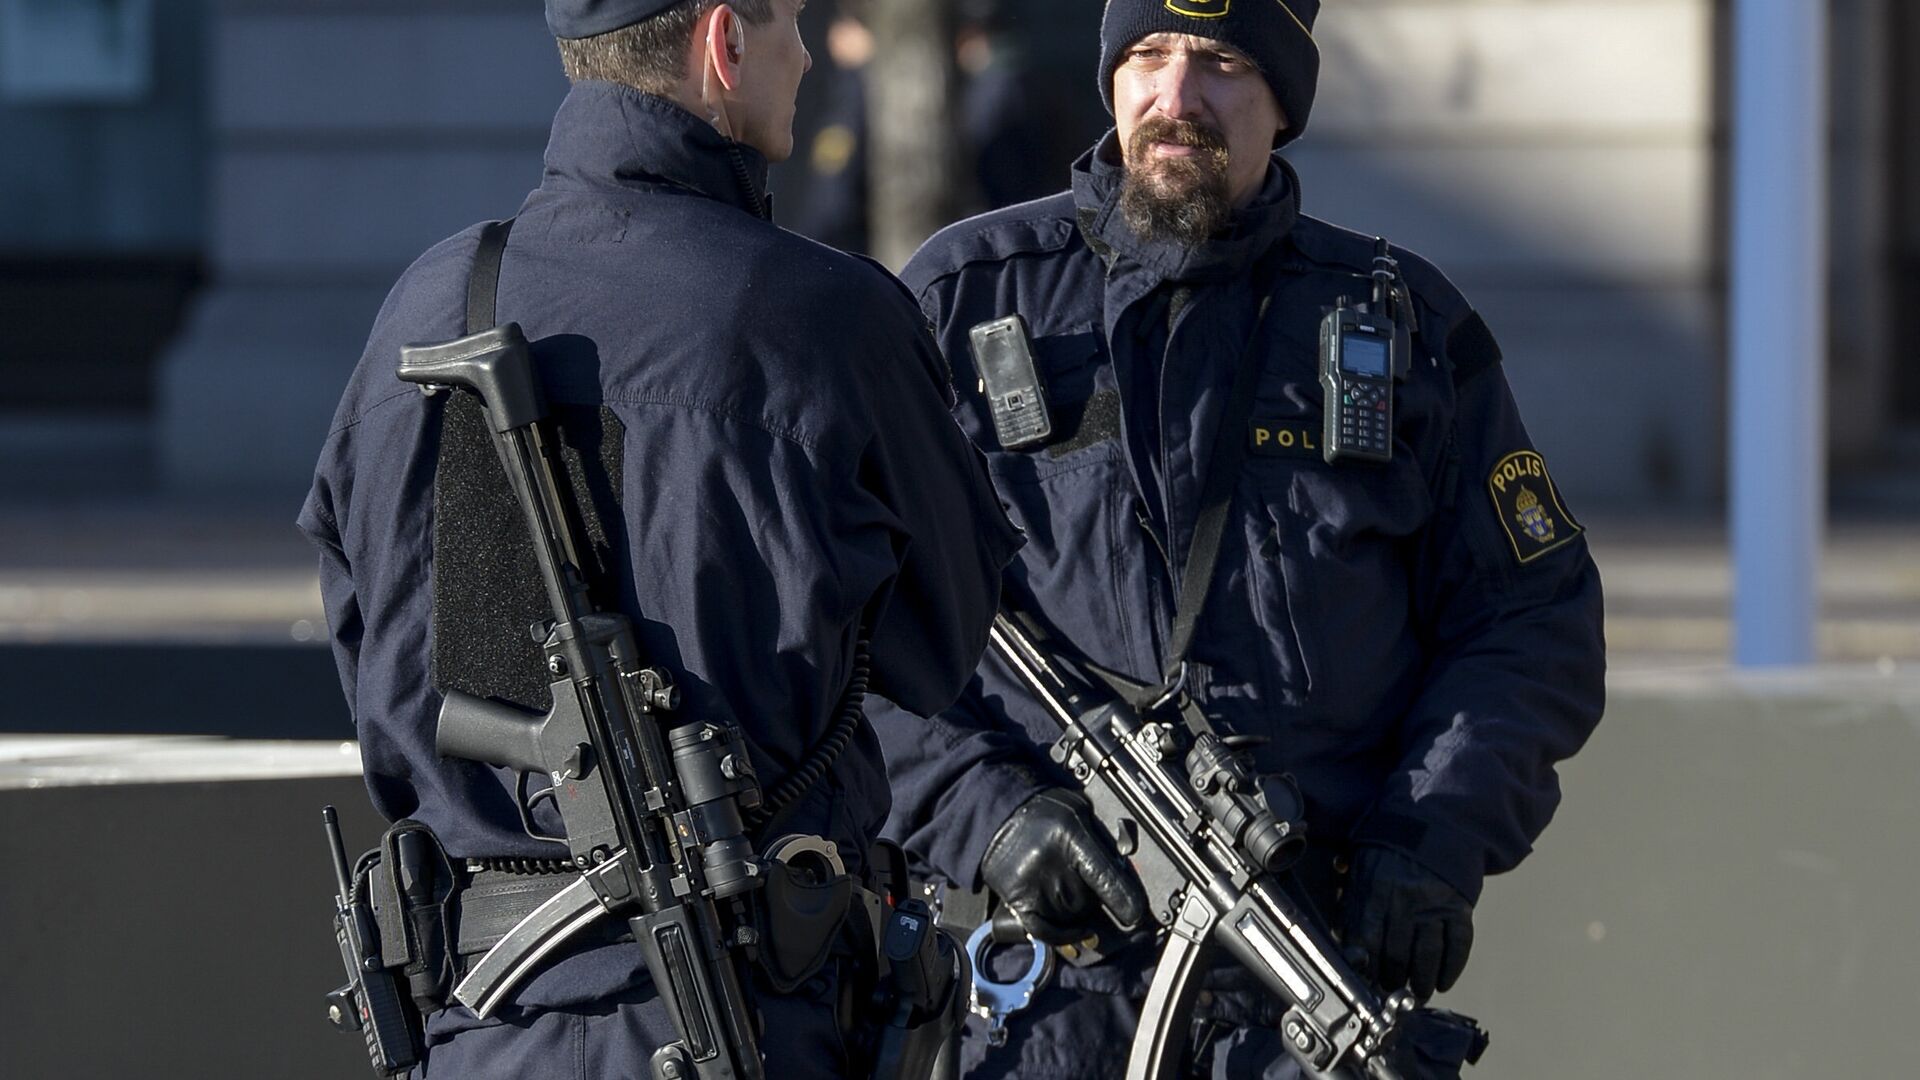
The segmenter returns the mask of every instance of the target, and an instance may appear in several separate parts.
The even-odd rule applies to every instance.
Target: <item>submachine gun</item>
[[[1197,707],[1166,702],[1141,714],[1104,680],[1096,678],[1029,615],[1001,613],[992,625],[990,645],[1028,687],[1062,731],[1050,754],[1083,785],[1099,820],[1137,871],[1149,897],[1149,910],[1167,934],[1128,1062],[1127,1080],[1171,1080],[1180,1075],[1196,998],[1211,961],[1222,946],[1287,1007],[1279,1025],[1284,1043],[1310,1076],[1332,1080],[1399,1080],[1387,1056],[1415,999],[1404,989],[1383,998],[1345,963],[1334,940],[1283,889],[1277,876],[1305,847],[1296,794],[1256,776],[1239,738],[1219,736]]]
[[[454,990],[454,998],[482,1017],[488,1016],[544,957],[604,914],[626,918],[679,1038],[653,1055],[655,1080],[758,1080],[763,1074],[755,1012],[745,990],[747,953],[758,943],[749,894],[762,885],[761,866],[746,835],[745,814],[761,804],[761,791],[739,734],[732,727],[676,713],[679,695],[665,671],[642,663],[630,620],[624,614],[596,610],[587,592],[564,475],[525,337],[515,323],[452,341],[403,349],[398,376],[431,392],[444,388],[469,391],[480,399],[510,484],[525,516],[553,620],[540,628],[553,706],[543,717],[457,691],[447,693],[436,730],[439,753],[517,770],[522,822],[530,836],[565,844],[580,877],[525,918],[475,964]],[[534,824],[533,808],[550,799],[565,823],[565,837],[544,836]],[[529,780],[536,774],[552,785],[529,795]]]

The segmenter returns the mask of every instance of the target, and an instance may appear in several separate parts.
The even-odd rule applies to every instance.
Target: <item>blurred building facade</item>
[[[418,0],[318,5],[301,0],[88,0],[104,20],[144,18],[147,82],[130,93],[60,98],[19,91],[1,71],[0,259],[8,327],[0,336],[0,448],[19,474],[38,462],[100,456],[101,471],[167,491],[297,500],[336,400],[388,284],[418,251],[469,222],[509,214],[537,178],[546,125],[565,85],[532,0]],[[1725,479],[1723,351],[1729,0],[1343,0],[1327,4],[1320,26],[1325,78],[1312,132],[1294,149],[1308,212],[1392,239],[1436,260],[1482,308],[1506,347],[1509,374],[1538,441],[1577,504],[1711,511]],[[1895,136],[1920,116],[1920,80],[1893,62],[1920,34],[1920,14],[1895,0],[1834,0],[1833,205],[1834,250],[1831,445],[1841,481],[1919,463],[1920,375],[1902,359],[1920,297],[1920,181],[1920,149]],[[1064,0],[1004,17],[997,30],[1092,97],[1097,4]],[[804,194],[810,117],[824,109],[820,69],[802,97],[801,159],[777,172],[786,205]],[[45,0],[0,0],[0,64],[10,49]],[[63,275],[91,283],[54,318],[42,285]],[[147,310],[147,336],[71,347],[88,332],[134,323]],[[829,4],[815,4],[806,26],[822,68]],[[148,285],[133,299],[105,288],[111,276],[103,259]],[[88,32],[81,23],[27,28],[44,36]],[[1097,112],[1060,156],[1097,134]]]
[[[403,268],[430,244],[474,221],[509,216],[538,179],[547,126],[566,85],[538,5],[516,0],[319,5],[292,0],[224,0],[214,7],[207,27],[210,68],[207,256],[212,279],[183,332],[159,364],[155,435],[166,484],[192,489],[256,489],[299,498],[331,414],[385,292]]]
[[[1294,155],[1305,179],[1307,211],[1392,238],[1439,261],[1485,313],[1505,347],[1508,372],[1534,435],[1576,497],[1598,503],[1697,506],[1717,503],[1725,479],[1724,334],[1731,0],[1480,0],[1453,4],[1370,0],[1328,5],[1320,26],[1324,84],[1313,130]],[[1895,191],[1912,184],[1890,152],[1900,124],[1913,118],[1891,64],[1896,48],[1916,40],[1910,7],[1885,0],[1833,0],[1832,207],[1807,209],[1828,215],[1832,228],[1831,449],[1839,476],[1872,474],[1907,450],[1901,434],[1920,424],[1920,409],[1899,396],[1898,336],[1890,321],[1902,259],[1892,211]]]
[[[97,488],[132,490],[154,482],[145,460],[153,404],[152,361],[174,335],[204,273],[207,185],[205,2],[174,0],[163,16],[152,2],[65,5],[0,0],[0,499],[39,490],[40,463],[59,457],[70,477]]]

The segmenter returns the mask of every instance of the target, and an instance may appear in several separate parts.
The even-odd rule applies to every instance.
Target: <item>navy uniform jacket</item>
[[[552,402],[607,407],[624,428],[619,506],[627,545],[617,587],[646,657],[675,674],[686,710],[740,726],[768,790],[822,737],[849,677],[862,620],[873,626],[873,686],[917,712],[936,713],[955,701],[982,651],[1003,568],[1017,545],[975,451],[950,418],[948,372],[908,294],[883,270],[777,228],[753,214],[765,161],[742,147],[737,164],[712,126],[664,100],[600,82],[573,86],[555,119],[543,181],[522,206],[504,258],[497,315],[524,327]],[[300,524],[320,548],[324,602],[374,804],[384,816],[427,822],[454,856],[565,854],[522,835],[509,773],[437,756],[433,732],[441,699],[430,678],[432,519],[441,397],[429,398],[394,376],[402,345],[460,337],[478,226],[435,246],[403,274],[382,310],[326,440]],[[785,827],[828,834],[850,851],[864,851],[887,812],[888,793],[877,743],[864,732]],[[588,1001],[628,984],[643,968],[630,946],[615,965],[540,976],[520,997],[522,1006]],[[490,632],[524,636],[526,627],[501,625]]]
[[[1484,875],[1513,868],[1548,822],[1559,798],[1554,764],[1579,749],[1602,713],[1601,587],[1585,541],[1528,440],[1484,324],[1452,285],[1423,259],[1397,250],[1418,314],[1411,376],[1398,387],[1391,465],[1331,467],[1320,458],[1319,322],[1338,297],[1366,298],[1373,240],[1299,214],[1298,180],[1278,157],[1262,192],[1224,235],[1195,250],[1142,242],[1115,212],[1119,173],[1111,134],[1074,167],[1073,191],[959,223],[928,241],[904,272],[954,367],[960,424],[986,449],[995,483],[1029,542],[1008,573],[1009,601],[1034,605],[1092,660],[1145,682],[1158,682],[1217,427],[1257,306],[1255,279],[1272,279],[1273,307],[1258,343],[1261,369],[1248,446],[1206,611],[1191,653],[1194,695],[1227,731],[1271,737],[1255,754],[1264,769],[1293,773],[1307,797],[1308,832],[1325,862],[1354,840],[1396,846],[1477,900]],[[1041,749],[1057,733],[1004,668],[989,656],[959,704],[934,720],[877,712],[896,794],[888,831],[946,877],[977,888],[980,854],[1012,809],[1045,784],[1066,782]],[[1027,320],[1056,426],[1051,445],[1018,453],[1000,449],[969,357],[968,328],[1017,311]]]

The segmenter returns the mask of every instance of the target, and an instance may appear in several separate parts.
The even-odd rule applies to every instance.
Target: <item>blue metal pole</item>
[[[1825,514],[1828,164],[1827,16],[1825,0],[1736,0],[1735,18],[1730,329],[1731,362],[1730,444],[1734,662],[1742,667],[1805,664],[1816,660],[1819,563]]]

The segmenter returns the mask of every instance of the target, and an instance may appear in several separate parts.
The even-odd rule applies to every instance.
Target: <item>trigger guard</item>
[[[542,799],[553,800],[557,808],[557,796],[552,787],[545,788],[529,796],[528,791],[532,773],[524,772],[518,774],[516,789],[516,805],[525,834],[530,838],[538,841],[568,845],[568,839],[564,836],[550,836],[540,833],[533,819],[533,812]]]

